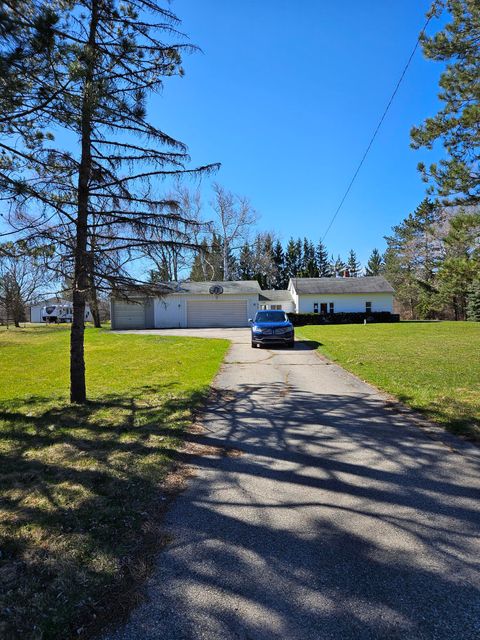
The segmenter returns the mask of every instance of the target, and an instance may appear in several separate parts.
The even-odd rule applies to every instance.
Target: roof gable
[[[248,281],[218,281],[196,282],[167,283],[169,286],[173,288],[172,294],[199,294],[210,295],[210,289],[214,286],[221,286],[224,294],[259,294],[261,291],[258,281],[254,280],[250,280]]]
[[[291,278],[289,284],[294,291],[298,294],[351,294],[374,293],[385,293],[394,294],[394,289],[383,276],[366,276],[362,277],[336,278]]]
[[[262,290],[259,297],[259,300],[264,301],[293,301],[290,291],[286,290]]]

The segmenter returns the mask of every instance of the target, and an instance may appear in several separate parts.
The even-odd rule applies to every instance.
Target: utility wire
[[[369,153],[375,139],[383,123],[403,80],[405,75],[416,52],[420,43],[421,38],[425,32],[433,16],[433,11],[429,15],[418,37],[414,47],[401,74],[392,94],[380,119],[375,129],[367,147],[362,157],[334,214],[331,219],[329,224],[322,238],[322,242],[323,242],[339,213]]]

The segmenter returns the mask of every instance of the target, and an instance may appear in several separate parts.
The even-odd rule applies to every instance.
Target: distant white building
[[[294,278],[290,280],[287,290],[261,290],[257,281],[201,282],[168,283],[158,289],[158,297],[138,297],[135,301],[115,297],[111,299],[112,329],[184,328],[191,327],[246,327],[259,309],[280,309],[290,313],[307,313],[330,314],[345,312],[363,313],[367,316],[375,312],[393,313],[394,290],[383,277],[369,277],[347,278]]]
[[[61,307],[63,313],[70,321],[73,302],[57,297],[51,297],[37,302],[29,307],[30,313],[30,322],[35,323],[39,323],[46,322],[45,318],[49,316],[55,317],[56,308]],[[87,321],[92,319],[89,306],[87,303],[85,311],[85,320]]]

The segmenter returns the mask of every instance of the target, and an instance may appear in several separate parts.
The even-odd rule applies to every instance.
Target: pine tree
[[[440,301],[452,309],[456,320],[461,320],[465,319],[467,311],[469,292],[475,286],[480,270],[480,212],[467,213],[462,210],[450,220],[449,230],[444,239],[444,249],[445,255],[435,275],[435,284]]]
[[[392,235],[386,237],[388,252],[390,259],[395,255],[395,261],[399,268],[395,282],[389,280],[394,287],[405,293],[396,294],[397,299],[405,306],[408,314],[413,318],[419,317],[428,318],[433,316],[438,306],[434,283],[438,262],[443,252],[442,242],[439,236],[443,223],[444,213],[437,205],[425,198],[416,209],[413,214],[409,214],[399,225],[394,226]]]
[[[378,249],[374,248],[371,254],[367,264],[366,271],[366,276],[377,276],[381,273],[383,265],[383,260],[382,256],[378,250]]]
[[[346,266],[350,277],[359,277],[361,274],[361,263],[357,259],[355,251],[352,248],[349,253],[348,261]]]
[[[286,278],[300,277],[302,259],[301,244],[300,240],[295,241],[292,237],[287,244],[285,255],[285,272]]]
[[[318,277],[318,272],[316,263],[315,250],[313,243],[306,238],[304,238],[303,243],[303,249],[302,262],[301,273],[303,277],[313,278],[314,277]]]
[[[476,282],[472,286],[468,295],[467,310],[467,319],[471,321],[475,321],[480,322],[480,280],[476,280]]]
[[[254,277],[254,271],[252,267],[253,263],[253,254],[248,243],[245,243],[242,248],[240,252],[239,261],[239,278],[242,280],[252,280]]]
[[[286,273],[285,258],[281,242],[278,239],[274,246],[273,253],[273,261],[275,272],[274,289],[283,289],[287,288],[288,284],[288,277],[286,277]]]
[[[328,253],[326,248],[324,244],[320,241],[317,246],[315,251],[317,272],[319,277],[332,277],[332,272],[331,267],[328,258]]]
[[[480,129],[478,125],[480,117],[480,93],[479,89],[480,67],[480,3],[476,0],[437,0],[430,11],[438,15],[446,8],[451,21],[432,37],[422,36],[423,51],[426,57],[445,64],[440,79],[441,90],[439,97],[445,106],[434,116],[427,118],[422,126],[411,128],[412,147],[418,149],[422,147],[429,149],[440,139],[448,157],[427,167],[422,162],[418,166],[424,180],[430,183],[430,192],[442,196],[452,196],[465,203],[474,204],[480,202]]]
[[[193,47],[175,43],[181,36],[176,29],[179,21],[170,11],[149,0],[51,0],[48,19],[54,26],[48,46],[41,49],[34,82],[29,78],[16,96],[20,107],[13,110],[17,117],[14,128],[2,126],[0,133],[8,141],[9,162],[3,168],[0,184],[4,199],[10,200],[22,216],[40,209],[32,205],[32,200],[41,205],[41,213],[30,221],[35,231],[26,238],[29,243],[54,239],[62,257],[57,264],[63,267],[67,264],[73,287],[73,317],[70,346],[70,397],[72,402],[86,403],[84,344],[84,310],[93,275],[98,287],[148,291],[147,285],[110,268],[102,269],[106,262],[97,258],[110,252],[133,251],[151,241],[148,229],[170,229],[181,220],[177,205],[158,194],[154,184],[160,177],[192,172],[186,168],[189,159],[186,146],[152,124],[147,117],[146,103],[149,94],[162,91],[164,77],[182,74],[181,55]],[[80,142],[66,150],[53,143],[43,146],[41,140],[32,147],[32,130],[40,124],[62,131]],[[9,9],[22,20],[22,3],[10,2]],[[185,232],[176,241],[191,246],[189,235]],[[32,111],[21,107],[26,102],[36,111],[32,124]],[[2,48],[2,65],[10,63]],[[15,70],[20,76],[25,72],[17,65]],[[207,170],[211,167],[201,167],[193,172]],[[145,231],[139,239],[139,228]],[[95,252],[91,247],[95,237]]]

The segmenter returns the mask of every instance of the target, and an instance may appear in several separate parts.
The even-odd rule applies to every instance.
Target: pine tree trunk
[[[90,272],[89,281],[89,295],[88,297],[94,325],[95,328],[101,328],[101,324],[96,284],[94,272],[94,257],[95,245],[92,241],[91,248],[88,258],[89,266],[89,274]]]
[[[96,34],[98,22],[98,0],[92,0],[88,45],[85,52],[87,58],[82,106],[81,131],[81,159],[79,168],[78,187],[78,202],[76,226],[76,243],[74,255],[75,264],[74,269],[73,292],[73,318],[71,330],[70,351],[70,398],[72,403],[86,403],[85,361],[84,356],[84,326],[86,295],[89,283],[89,267],[87,250],[88,234],[88,221],[89,187],[92,161],[91,154],[92,121],[93,103],[93,74],[94,62],[93,58],[96,46]]]

